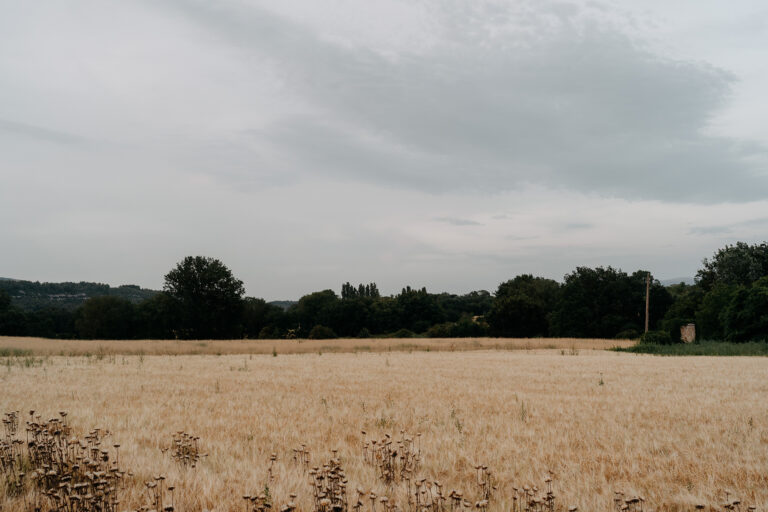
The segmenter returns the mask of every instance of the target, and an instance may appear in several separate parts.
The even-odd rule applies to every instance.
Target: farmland
[[[90,349],[64,356],[42,350],[44,339],[30,353],[0,358],[0,412],[19,411],[21,437],[31,409],[45,421],[65,411],[74,435],[84,435],[96,427],[109,432],[103,446],[119,445],[120,468],[131,473],[121,484],[119,510],[133,510],[151,503],[145,483],[162,474],[174,488],[175,510],[244,510],[243,495],[256,496],[267,490],[277,510],[293,499],[300,510],[314,510],[309,468],[338,458],[348,480],[350,511],[357,498],[357,487],[366,493],[363,510],[371,510],[370,491],[407,511],[406,479],[386,485],[371,458],[372,440],[410,438],[419,455],[410,479],[439,481],[445,495],[456,489],[474,504],[483,497],[475,466],[486,465],[495,485],[487,510],[510,511],[524,486],[546,492],[545,477],[551,476],[555,511],[577,506],[582,511],[612,510],[615,490],[645,498],[645,510],[691,510],[698,503],[718,506],[728,497],[765,510],[768,505],[768,414],[764,399],[768,390],[768,369],[763,358],[661,357],[592,350],[596,346],[563,341],[558,345],[521,345],[519,350],[459,345],[440,349],[418,345],[432,340],[385,340],[415,345],[377,352],[353,347],[364,344],[373,346],[383,340],[324,341],[322,346],[295,342],[304,353],[272,353],[277,342],[264,343],[264,353],[234,354],[222,348],[197,347],[221,353],[155,355],[145,347],[141,353],[108,349],[116,342],[101,342],[104,351]],[[167,449],[180,430],[199,437],[201,457],[194,468],[177,463]],[[0,498],[2,511],[25,510],[24,499],[6,492]],[[308,467],[293,458],[303,444],[310,455]],[[5,339],[0,347],[9,350],[19,340]]]

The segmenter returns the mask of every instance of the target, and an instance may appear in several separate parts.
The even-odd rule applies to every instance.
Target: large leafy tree
[[[443,322],[445,318],[445,314],[435,295],[428,293],[425,287],[421,289],[414,289],[407,285],[395,299],[400,312],[400,327],[419,333],[426,331],[432,325]]]
[[[716,252],[712,258],[703,260],[703,268],[697,272],[697,282],[707,292],[717,285],[747,286],[763,276],[768,276],[768,243],[750,245],[744,242],[738,242],[734,245],[727,245]]]
[[[298,324],[300,336],[306,336],[315,325],[322,325],[332,328],[337,328],[340,321],[339,310],[339,298],[333,290],[328,289],[316,292],[301,297],[297,304],[291,309],[290,313]]]
[[[525,274],[516,277],[499,285],[492,308],[488,315],[488,321],[493,335],[511,337],[523,337],[546,336],[549,332],[548,315],[552,310],[558,298],[559,284],[553,280]]]
[[[240,322],[242,316],[244,288],[242,281],[234,277],[231,271],[218,259],[200,256],[188,256],[181,261],[165,277],[164,292],[171,296],[179,305],[180,317],[180,329],[176,332],[179,337],[196,339],[213,338],[226,338],[239,337],[241,329]]]

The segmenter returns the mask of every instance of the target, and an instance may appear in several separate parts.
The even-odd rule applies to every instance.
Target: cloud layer
[[[81,0],[72,4],[5,2],[0,20],[0,226],[0,276],[47,280],[92,280],[160,287],[162,275],[185,254],[204,254],[221,258],[247,283],[249,294],[286,299],[348,281],[377,281],[385,294],[408,284],[453,291],[490,288],[522,271],[558,278],[577,265],[609,264],[633,270],[644,266],[662,277],[693,275],[701,259],[725,243],[763,237],[767,204],[766,143],[743,135],[764,122],[758,106],[768,71],[762,59],[767,15],[746,5],[720,13],[703,12],[695,1],[683,9],[652,2],[652,12],[638,12],[635,3],[475,0],[271,2],[253,0],[108,2]],[[679,26],[696,25],[692,35]]]
[[[766,177],[758,173],[757,161],[764,161],[764,149],[758,145],[703,134],[709,120],[726,101],[734,76],[705,63],[670,59],[644,49],[599,9],[552,2],[441,4],[432,11],[434,41],[425,47],[383,52],[365,45],[350,46],[327,40],[305,26],[254,6],[183,2],[178,11],[239,50],[244,60],[267,61],[274,73],[285,81],[287,89],[308,106],[305,111],[280,118],[253,135],[277,153],[292,155],[285,170],[305,169],[334,176],[432,192],[511,190],[528,183],[628,197],[707,202],[752,200],[766,196]]]

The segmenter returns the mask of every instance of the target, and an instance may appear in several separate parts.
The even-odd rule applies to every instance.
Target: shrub
[[[403,328],[395,332],[390,334],[388,337],[395,338],[413,338],[417,337],[415,333],[407,329]]]
[[[641,343],[646,344],[666,345],[670,345],[673,343],[673,339],[667,331],[658,330],[656,331],[649,331],[643,334],[640,338]]]
[[[368,329],[364,327],[358,332],[357,337],[357,338],[361,338],[363,339],[367,338],[371,338],[371,334],[369,330]]]
[[[615,339],[630,339],[632,340],[640,338],[640,334],[637,330],[633,329],[626,329],[616,334]]]
[[[331,328],[321,325],[315,325],[311,330],[308,336],[310,340],[311,339],[330,339],[337,338],[336,334]]]
[[[427,330],[426,336],[430,338],[447,338],[452,336],[452,323],[443,323],[434,325]]]
[[[263,327],[260,331],[258,335],[259,339],[279,339],[281,336],[280,330],[274,326],[271,325]]]

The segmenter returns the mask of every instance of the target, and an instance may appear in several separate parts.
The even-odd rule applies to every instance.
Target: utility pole
[[[645,308],[645,332],[647,333],[649,330],[649,299],[650,277],[650,273],[647,273],[646,278],[646,285]]]

